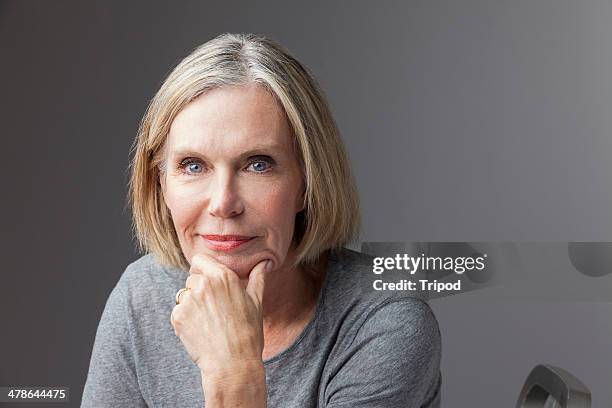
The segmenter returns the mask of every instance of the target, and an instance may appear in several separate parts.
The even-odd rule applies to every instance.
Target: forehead
[[[226,154],[237,153],[243,150],[255,147],[259,148],[268,146],[280,149],[289,149],[292,143],[291,132],[284,110],[270,92],[261,86],[254,84],[223,87],[206,92],[187,105],[176,117],[171,126],[167,141],[170,153],[187,150],[193,150],[211,153]]]

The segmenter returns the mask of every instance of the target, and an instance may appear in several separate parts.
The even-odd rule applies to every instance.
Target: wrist
[[[246,360],[242,360],[216,365],[209,364],[204,368],[200,368],[200,372],[204,381],[211,384],[225,382],[231,382],[238,381],[244,377],[257,378],[262,377],[265,381],[265,371],[262,359],[250,360]]]
[[[202,379],[202,386],[207,406],[218,407],[234,406],[265,407],[267,400],[267,393],[265,375],[265,370],[262,361],[249,361],[238,365],[228,366],[212,371],[201,371]]]

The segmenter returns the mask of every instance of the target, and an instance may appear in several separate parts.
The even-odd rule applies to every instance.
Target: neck
[[[282,267],[277,270],[273,271],[266,282],[263,304],[263,315],[264,331],[269,331],[289,326],[308,317],[316,305],[325,275],[328,260],[328,256],[322,256],[320,260],[315,264],[312,270],[306,270],[299,266],[294,268]]]

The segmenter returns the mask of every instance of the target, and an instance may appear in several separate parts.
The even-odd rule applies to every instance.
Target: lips
[[[240,235],[202,235],[206,244],[210,249],[218,251],[230,251],[242,246],[254,239],[255,237],[244,236]]]
[[[218,241],[235,241],[248,240],[254,237],[249,236],[233,235],[232,235],[203,235],[203,237],[209,240]]]

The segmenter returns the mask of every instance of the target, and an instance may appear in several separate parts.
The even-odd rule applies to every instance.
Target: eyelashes
[[[276,163],[271,157],[263,155],[250,157],[245,172],[252,168],[251,172],[262,174],[267,173],[274,167]],[[201,160],[193,157],[189,157],[180,161],[177,168],[182,174],[191,175],[195,175],[202,174],[205,170],[204,165]]]
[[[178,166],[178,169],[181,173],[186,174],[194,174],[187,171],[186,168],[194,164],[203,167],[203,166],[198,159],[192,158],[186,158],[181,161]],[[199,170],[198,174],[202,172],[200,171]]]

